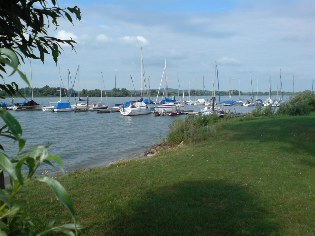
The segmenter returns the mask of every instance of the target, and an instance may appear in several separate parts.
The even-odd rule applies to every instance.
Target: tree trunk
[[[4,173],[1,169],[0,176],[0,189],[5,189],[5,184]]]

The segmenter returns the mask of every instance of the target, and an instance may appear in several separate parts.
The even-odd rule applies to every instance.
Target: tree
[[[5,92],[9,96],[14,96],[18,91],[18,85],[16,82],[6,83],[10,76],[17,72],[24,81],[30,86],[29,82],[24,73],[19,70],[20,59],[24,62],[25,58],[35,59],[39,59],[44,63],[46,54],[51,54],[56,64],[61,51],[61,44],[68,44],[73,48],[75,41],[71,39],[69,40],[64,40],[53,37],[48,34],[48,30],[51,26],[58,27],[58,22],[60,18],[64,18],[72,23],[72,18],[74,14],[77,19],[81,19],[80,9],[76,6],[74,7],[60,8],[56,0],[13,0],[9,1],[0,1],[0,76],[4,82],[0,84],[0,90]],[[4,148],[0,143],[0,187],[0,221],[0,235],[16,235],[25,234],[34,235],[33,223],[23,218],[21,211],[23,204],[17,200],[16,196],[25,185],[26,182],[30,181],[38,168],[44,162],[51,164],[55,160],[58,164],[62,163],[60,157],[48,154],[47,146],[40,146],[32,150],[24,150],[26,140],[22,138],[22,128],[16,119],[4,109],[0,108],[0,117],[5,125],[0,128],[0,136],[10,138],[17,141],[18,147],[18,152],[12,159],[4,152]],[[64,205],[68,209],[72,216],[74,216],[74,212],[70,198],[60,183],[53,179],[46,177],[37,179],[51,186],[56,196]],[[68,224],[60,227],[51,225],[49,229],[41,233],[41,235],[51,232],[61,232],[69,235],[73,235],[72,230],[76,232],[77,224]],[[10,179],[10,186],[8,190],[4,190],[4,172],[7,172]],[[23,173],[22,168],[23,166],[27,167],[28,173]],[[12,72],[7,71],[11,68]]]
[[[79,21],[81,18],[81,14],[80,10],[77,6],[64,8],[59,7],[57,0],[11,0],[9,1],[0,1],[0,48],[5,48],[10,49],[16,53],[23,62],[25,58],[39,59],[44,63],[46,53],[47,54],[51,54],[56,64],[61,51],[61,44],[69,44],[73,49],[75,42],[73,39],[65,40],[54,37],[48,34],[48,28],[54,27],[58,27],[58,21],[62,18],[66,19],[73,24],[73,14]]]

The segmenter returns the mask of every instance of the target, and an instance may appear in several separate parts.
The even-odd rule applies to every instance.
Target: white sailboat
[[[101,88],[100,94],[100,98],[101,96],[100,102],[96,103],[92,103],[90,110],[94,110],[98,111],[99,110],[103,110],[108,109],[108,105],[103,103],[103,91]],[[101,73],[101,77],[103,85],[103,86],[105,85],[102,71]],[[105,89],[105,93],[106,95],[106,91]]]
[[[271,78],[269,81],[269,96],[267,100],[266,98],[266,102],[265,100],[263,104],[265,106],[272,106],[273,102],[273,100],[271,98]]]
[[[146,115],[151,113],[150,107],[144,102],[142,97],[140,98],[142,99],[135,101],[128,101],[123,104],[120,108],[120,113],[124,116],[131,116]],[[142,46],[141,48],[141,78],[141,97],[142,95],[143,97],[143,93],[144,75],[144,68],[143,61]]]
[[[166,64],[166,60],[165,58],[165,63],[159,88],[156,100],[157,105],[155,106],[154,111],[156,114],[175,113],[180,112],[180,105],[178,105],[175,99],[168,98],[168,84],[167,77]],[[159,103],[158,100],[159,92],[163,81],[164,81],[164,99],[162,99]]]

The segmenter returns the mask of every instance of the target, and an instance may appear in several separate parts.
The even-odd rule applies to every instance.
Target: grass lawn
[[[217,124],[215,134],[207,140],[193,145],[187,145],[162,151],[156,157],[116,163],[108,167],[73,173],[59,178],[72,197],[77,215],[77,221],[86,227],[82,232],[83,235],[315,235],[315,114],[310,116],[296,117],[284,117],[230,120]],[[31,216],[43,222],[53,218],[60,222],[70,222],[69,216],[47,187],[40,184],[33,184],[24,194],[27,198]]]

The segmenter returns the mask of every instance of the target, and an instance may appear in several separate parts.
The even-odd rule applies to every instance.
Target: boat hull
[[[142,101],[143,102],[135,101],[137,102],[131,101],[133,102],[128,102],[127,101],[126,106],[122,106],[120,109],[120,113],[124,116],[131,116],[146,115],[151,113],[151,111],[149,107]]]

